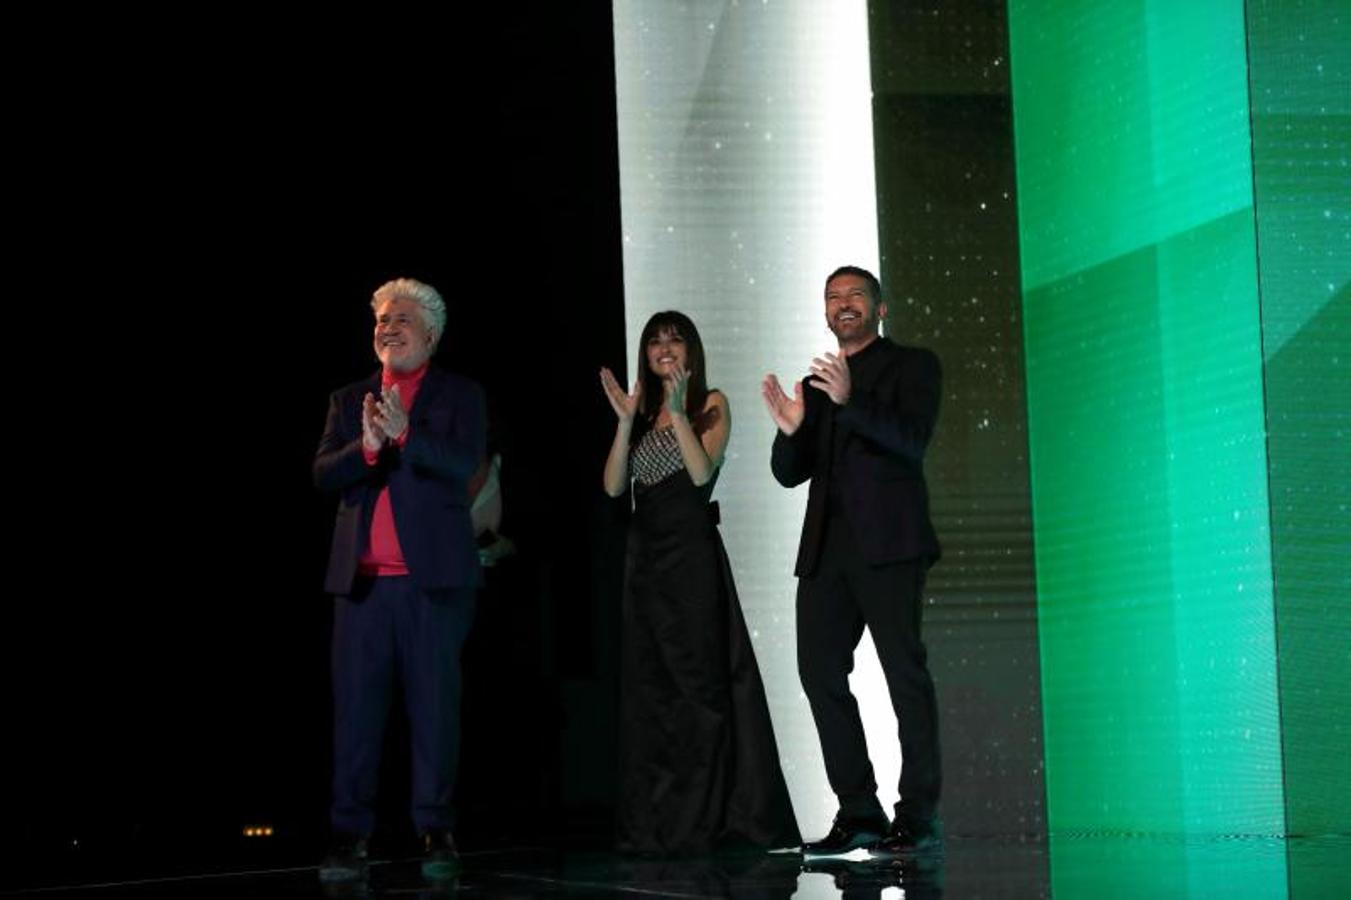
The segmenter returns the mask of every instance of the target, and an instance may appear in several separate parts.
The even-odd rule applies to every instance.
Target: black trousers
[[[876,818],[883,813],[876,796],[877,787],[855,698],[849,690],[848,677],[854,666],[854,652],[866,624],[871,633],[898,721],[902,760],[896,815],[917,818],[935,814],[942,784],[935,690],[926,664],[927,654],[921,639],[921,616],[925,566],[923,560],[871,567],[861,556],[847,521],[837,512],[828,519],[820,561],[814,574],[799,580],[797,599],[797,646],[799,675],[814,717],[831,788],[839,799],[841,816],[850,819]]]

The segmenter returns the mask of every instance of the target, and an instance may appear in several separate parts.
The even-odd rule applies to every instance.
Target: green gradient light
[[[1249,2],[1248,7],[1254,146],[1269,440],[1273,538],[1288,825],[1292,835],[1316,835],[1351,831],[1351,769],[1347,749],[1351,744],[1351,465],[1351,53],[1351,6],[1327,3]],[[1292,897],[1345,895],[1348,886],[1343,874],[1340,893],[1330,888],[1338,870],[1306,863],[1307,852],[1290,856]]]
[[[1010,29],[1024,298],[1028,396],[1047,764],[1048,818],[1053,840],[1070,832],[1275,835],[1284,833],[1258,295],[1243,4],[1239,2],[1117,3],[1012,0]],[[1255,897],[1284,895],[1284,856],[1276,856],[1249,881]]]

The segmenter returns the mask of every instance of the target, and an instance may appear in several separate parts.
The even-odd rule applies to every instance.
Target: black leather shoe
[[[844,855],[854,850],[871,848],[882,838],[887,829],[886,820],[880,818],[876,820],[843,820],[837,817],[829,833],[823,839],[804,843],[802,847],[803,856],[807,858]]]
[[[459,856],[452,833],[448,830],[433,830],[422,835],[422,841],[424,854],[421,869],[423,876],[429,880],[440,881],[454,878],[460,870]]]
[[[941,854],[943,846],[943,834],[941,822],[936,816],[914,818],[898,815],[885,835],[872,851],[875,856],[904,856]]]
[[[360,881],[366,879],[368,872],[368,838],[364,836],[339,833],[334,835],[328,852],[318,869],[319,878],[322,882],[329,883]]]

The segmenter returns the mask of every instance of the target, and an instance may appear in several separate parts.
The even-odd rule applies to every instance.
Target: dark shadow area
[[[34,272],[62,274],[37,294],[73,313],[59,352],[20,357],[42,382],[44,439],[15,483],[26,524],[15,552],[46,596],[21,603],[5,664],[15,787],[0,835],[8,858],[0,886],[178,874],[318,858],[326,825],[331,750],[328,671],[330,602],[321,592],[335,501],[312,488],[310,470],[331,390],[374,371],[369,294],[387,278],[410,274],[438,286],[452,310],[438,362],[481,381],[489,397],[493,448],[502,455],[503,530],[518,551],[490,572],[465,660],[463,845],[608,834],[613,758],[616,623],[623,520],[598,487],[614,419],[595,381],[600,364],[625,369],[612,37],[608,4],[460,15],[453,22],[294,20],[197,22],[152,55],[145,37],[110,43],[92,21],[71,33],[69,95],[29,108],[51,152],[38,155],[24,263]],[[381,837],[395,848],[408,836],[406,730],[395,716],[384,764]],[[249,825],[272,826],[273,839],[243,838]],[[118,36],[138,23],[101,23]],[[296,855],[266,849],[267,840],[301,851]]]

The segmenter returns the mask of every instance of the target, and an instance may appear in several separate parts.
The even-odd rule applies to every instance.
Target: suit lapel
[[[433,366],[429,365],[418,390],[413,406],[408,411],[410,421],[413,421],[416,414],[425,410],[436,403],[436,398],[445,389],[445,380],[443,374]]]

